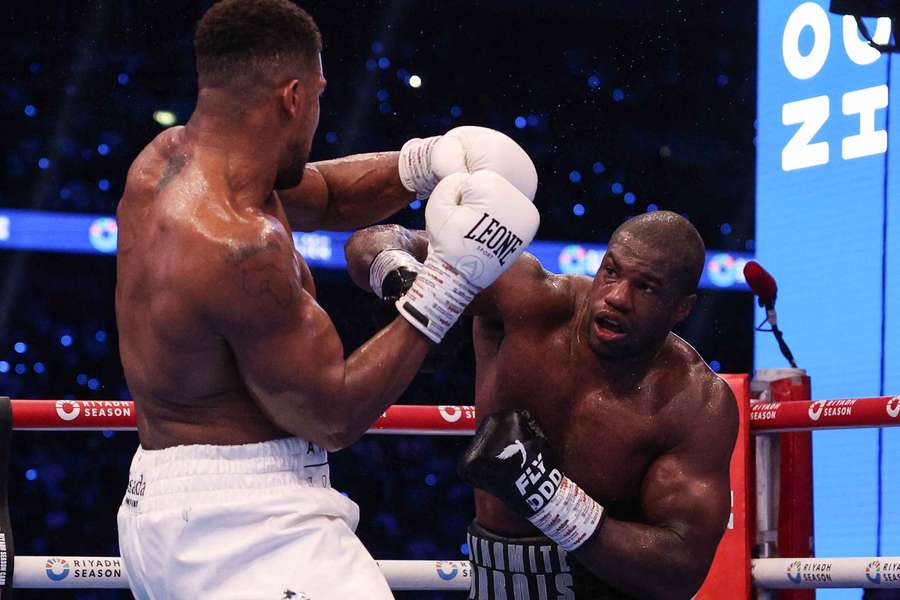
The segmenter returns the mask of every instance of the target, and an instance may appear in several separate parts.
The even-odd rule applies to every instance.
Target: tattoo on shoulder
[[[157,194],[170,183],[173,178],[178,175],[186,163],[186,157],[183,155],[177,154],[170,157],[164,172],[160,180],[156,185],[154,190]]]
[[[279,308],[286,309],[293,305],[299,297],[301,287],[299,273],[294,267],[293,256],[287,261],[273,260],[273,254],[291,254],[292,250],[276,240],[271,240],[264,244],[243,246],[231,252],[227,258],[227,262],[237,267],[240,273],[240,286],[247,295],[256,298],[270,298]]]
[[[239,264],[263,253],[282,253],[282,245],[276,240],[270,240],[264,244],[254,244],[242,246],[231,252],[227,258],[228,263]]]

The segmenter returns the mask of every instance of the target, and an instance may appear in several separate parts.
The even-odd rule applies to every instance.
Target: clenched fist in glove
[[[589,496],[557,468],[557,460],[543,431],[526,410],[510,410],[488,416],[480,423],[474,438],[460,460],[457,471],[464,480],[504,501],[506,505],[529,521],[560,546],[569,551],[575,550],[588,540],[601,525],[605,512],[604,508]]]
[[[425,210],[426,230],[429,240],[428,255],[409,291],[396,302],[397,309],[410,323],[433,341],[439,342],[478,292],[489,285],[513,264],[531,242],[539,225],[539,215],[531,200],[505,179],[491,170],[483,169],[470,174],[455,173],[443,178],[434,190]]]
[[[414,138],[406,142],[401,149],[399,162],[400,177],[404,187],[421,199],[429,197],[440,180],[453,173],[474,173],[485,169],[493,171],[514,185],[520,192],[533,202],[537,186],[537,175],[535,167],[527,153],[514,141],[503,133],[487,128],[475,126],[463,126],[452,129],[443,135],[426,138]]]

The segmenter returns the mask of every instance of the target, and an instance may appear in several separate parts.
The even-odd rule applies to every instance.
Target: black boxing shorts
[[[467,530],[467,540],[472,568],[472,584],[469,595],[469,600],[625,600],[630,598],[602,583],[563,549],[547,537],[508,538],[496,535],[473,521]]]

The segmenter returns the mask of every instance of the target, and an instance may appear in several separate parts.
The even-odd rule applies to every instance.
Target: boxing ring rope
[[[782,402],[756,402],[751,405],[750,417],[751,431],[757,434],[844,428],[900,426],[900,396]],[[74,400],[26,400],[12,399],[13,430],[36,430],[49,431],[66,430],[89,431],[112,430],[135,430],[135,409],[132,401]],[[472,435],[475,427],[475,410],[473,406],[396,405],[389,408],[367,432],[371,434],[432,435]]]
[[[900,557],[854,557],[850,558],[752,559],[752,578],[755,586],[772,589],[856,588],[877,586],[883,588],[900,587]],[[18,556],[16,560],[14,587],[37,589],[128,589],[127,577],[119,557],[25,556]],[[377,561],[392,591],[468,591],[472,579],[469,561],[387,560]]]
[[[126,573],[119,557],[41,556],[17,556],[14,577],[14,588],[27,589],[128,589]],[[387,560],[377,561],[392,591],[468,591],[471,580],[469,561]]]
[[[751,559],[752,581],[756,587],[774,589],[794,589],[864,587],[900,588],[900,557],[854,557],[850,558],[769,558]],[[760,434],[842,428],[900,426],[900,396],[788,402],[754,402],[750,410],[751,433]],[[131,430],[136,429],[134,403],[128,401],[64,400],[9,400],[12,430],[51,431],[67,430],[74,431]],[[15,560],[14,588],[127,588],[127,579],[119,557],[17,556]],[[431,435],[472,435],[475,427],[475,410],[473,406],[400,405],[390,407],[369,430],[370,434]],[[378,561],[392,590],[469,590],[472,569],[467,561],[402,561]]]

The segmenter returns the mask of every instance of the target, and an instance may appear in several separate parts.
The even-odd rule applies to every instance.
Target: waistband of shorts
[[[473,565],[486,567],[500,571],[537,574],[570,572],[568,553],[548,538],[543,536],[512,538],[501,536],[488,530],[474,520],[468,527],[467,536],[470,558]]]
[[[304,483],[318,487],[329,487],[328,453],[317,445],[298,438],[284,438],[264,442],[240,445],[185,445],[156,450],[137,449],[130,470],[128,492],[152,495],[179,492],[248,489]]]
[[[607,585],[590,572],[565,550],[545,536],[510,538],[493,533],[474,520],[468,528],[467,533],[470,560],[472,564],[472,586],[469,598],[476,600],[489,600],[512,598],[529,598],[539,600],[561,597],[581,599],[586,598],[603,598],[609,600],[634,600],[633,598]]]

